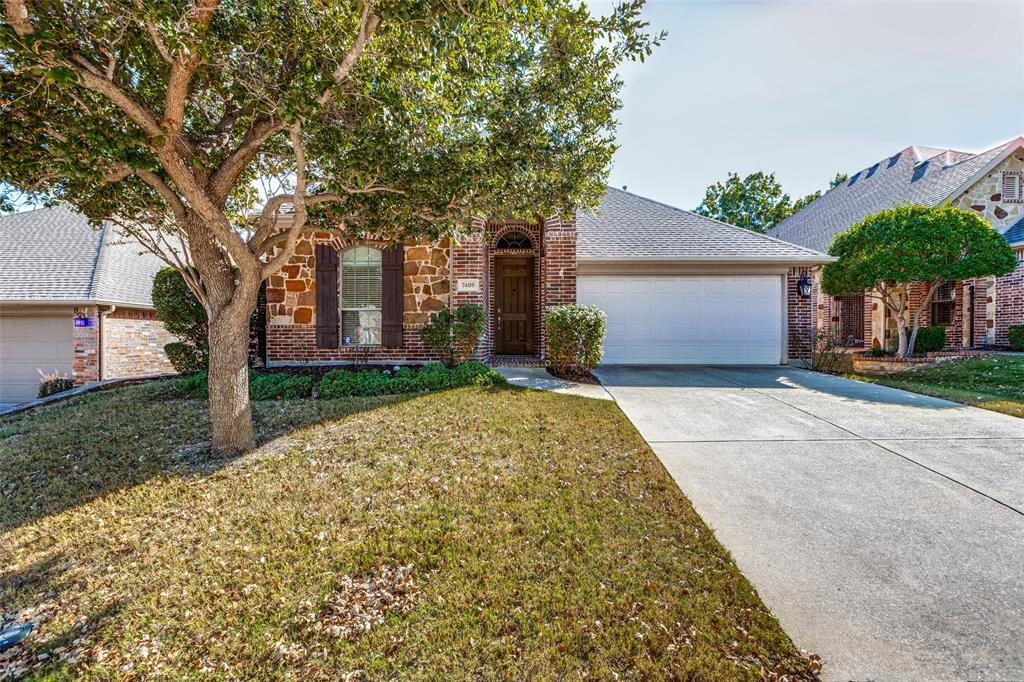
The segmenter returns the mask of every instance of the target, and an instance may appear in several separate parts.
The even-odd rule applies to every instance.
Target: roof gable
[[[962,193],[994,166],[1024,143],[1024,138],[1018,138],[981,153],[971,155],[965,152],[922,147],[907,147],[894,155],[850,176],[847,181],[836,186],[769,231],[772,236],[816,250],[827,251],[836,236],[867,216],[902,203],[912,203],[930,206],[940,205]]]
[[[0,301],[39,302],[92,302],[152,307],[151,292],[153,276],[164,265],[160,259],[144,250],[138,242],[121,236],[112,224],[106,223],[99,229],[93,228],[86,217],[63,204],[0,217]]]

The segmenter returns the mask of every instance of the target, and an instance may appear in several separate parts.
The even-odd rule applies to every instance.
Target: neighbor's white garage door
[[[72,344],[72,317],[70,311],[60,314],[36,315],[18,315],[0,311],[0,402],[5,403],[25,402],[36,398],[40,379],[39,369],[49,372],[56,371],[71,376],[73,355]]]
[[[606,312],[608,320],[603,362],[609,364],[779,364],[782,357],[782,276],[659,276],[579,275],[577,299],[580,304],[594,305]]]

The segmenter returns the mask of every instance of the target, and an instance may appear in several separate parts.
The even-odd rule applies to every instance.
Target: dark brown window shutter
[[[339,344],[339,252],[328,244],[317,244],[315,248],[315,292],[316,346],[326,348],[337,348]]]
[[[400,348],[403,344],[403,286],[404,264],[404,247],[400,244],[385,249],[382,253],[382,346],[392,348]]]

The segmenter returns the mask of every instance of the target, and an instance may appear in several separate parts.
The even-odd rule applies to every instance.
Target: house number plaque
[[[456,288],[458,292],[476,292],[480,291],[480,283],[479,279],[469,279],[459,278],[457,280],[457,284]]]

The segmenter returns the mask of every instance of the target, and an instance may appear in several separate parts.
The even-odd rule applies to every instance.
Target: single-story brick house
[[[371,244],[343,244],[326,233],[309,232],[300,238],[294,257],[267,281],[267,365],[276,366],[310,363],[381,362],[423,362],[434,356],[420,341],[419,328],[443,305],[483,304],[487,312],[487,329],[478,355],[494,363],[543,364],[546,345],[545,308],[575,302],[600,306],[609,317],[603,362],[625,364],[777,364],[808,356],[811,319],[810,299],[798,294],[798,282],[830,258],[822,253],[690,213],[616,189],[609,189],[597,213],[578,211],[573,219],[477,220],[460,239],[379,249]]]
[[[70,376],[76,384],[92,383],[104,379],[135,377],[174,371],[163,352],[163,346],[174,339],[155,318],[151,297],[153,277],[163,264],[154,255],[140,254],[141,246],[126,243],[109,224],[94,230],[85,217],[63,204],[0,217],[0,403],[19,403],[36,398],[41,371]]]
[[[947,344],[951,349],[1007,346],[1008,327],[1024,323],[1024,137],[1020,137],[978,154],[925,147],[909,147],[849,177],[847,181],[835,187],[771,230],[772,236],[816,250],[827,251],[837,235],[867,216],[900,203],[915,203],[933,206],[947,203],[977,212],[1002,234],[1019,256],[1018,267],[1008,275],[950,283],[940,288],[932,305],[925,311],[923,324],[941,325],[947,328]],[[812,292],[815,329],[831,327],[852,346],[890,346],[896,337],[895,322],[871,291],[834,299],[820,292],[817,277]],[[911,288],[911,301],[926,294],[926,285],[922,283]]]

